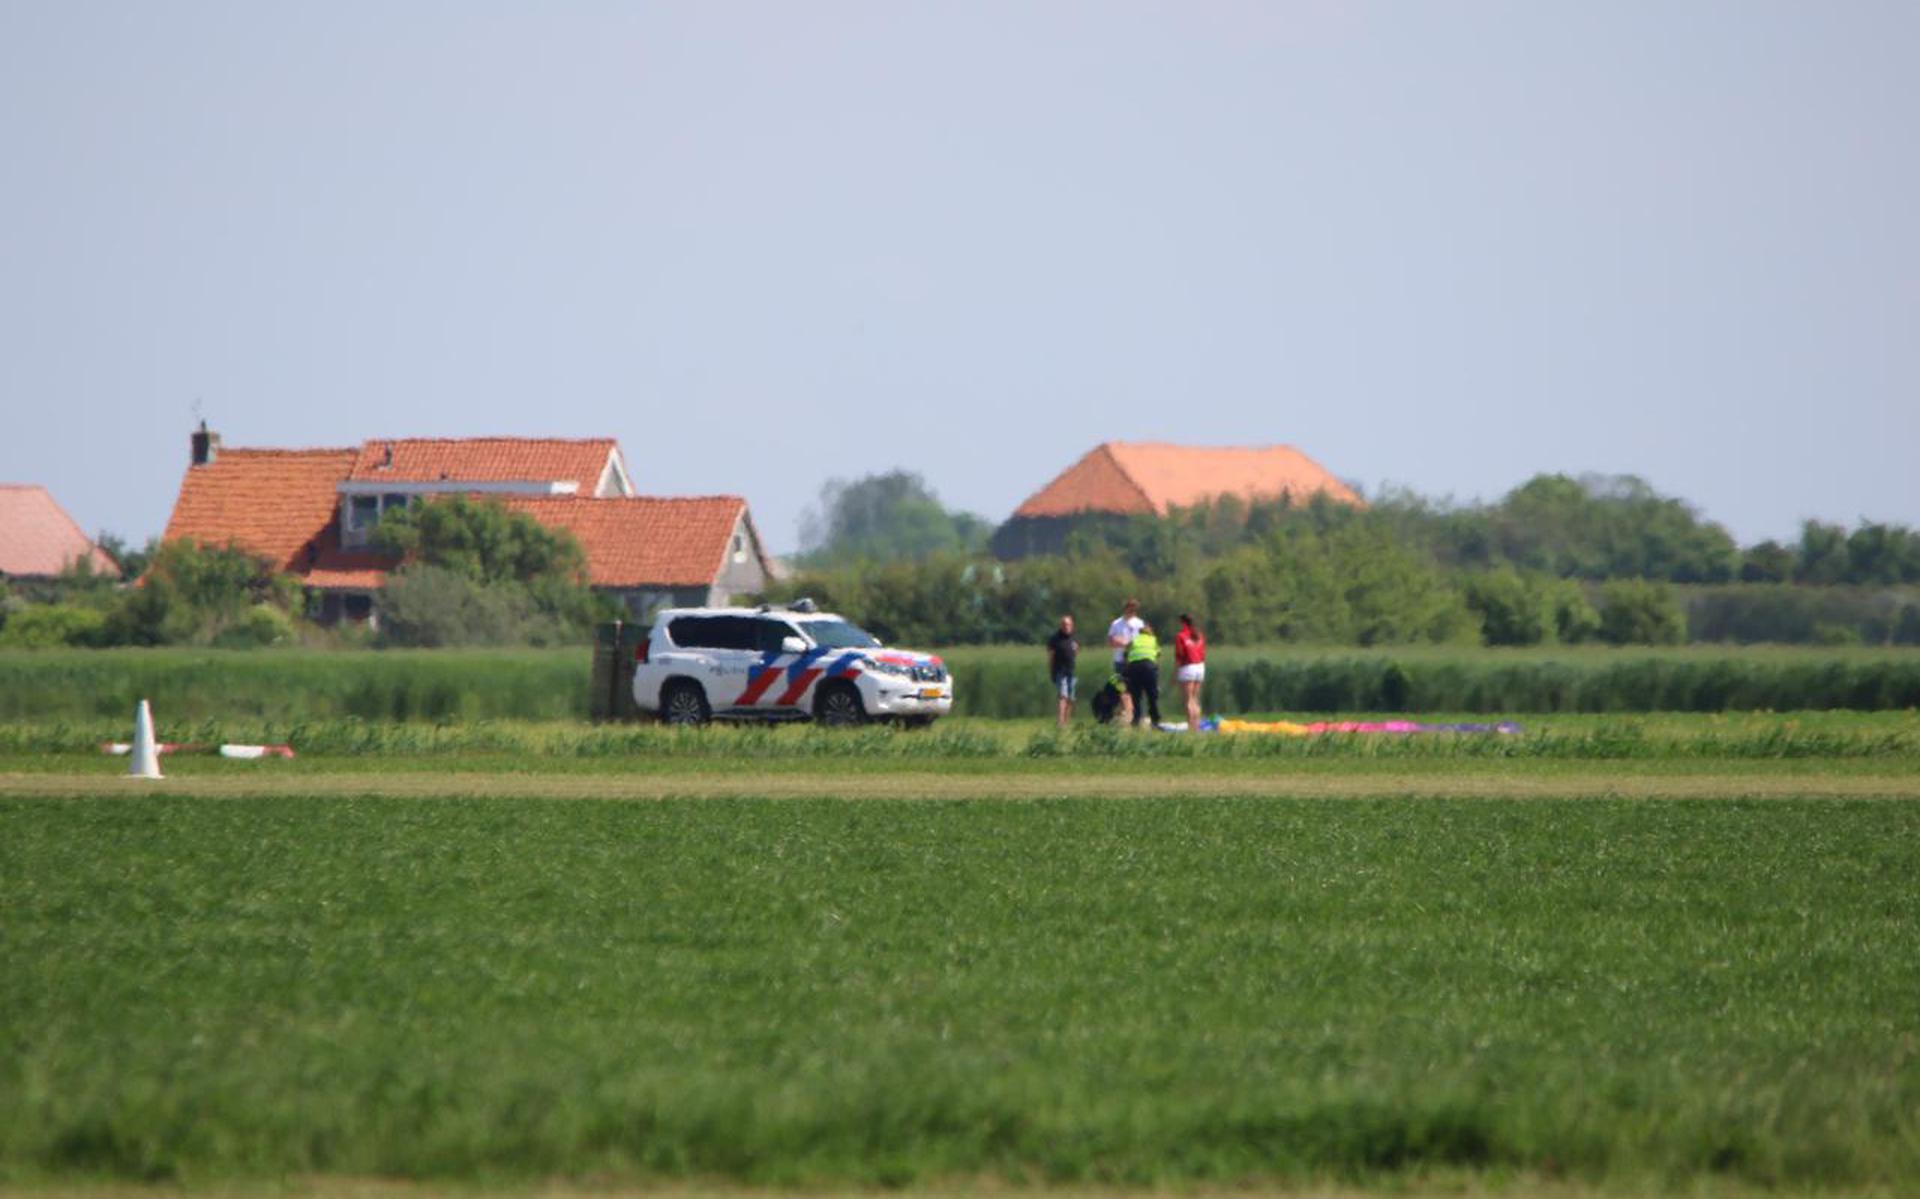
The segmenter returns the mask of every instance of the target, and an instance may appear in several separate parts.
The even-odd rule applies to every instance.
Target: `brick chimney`
[[[191,436],[191,465],[196,466],[209,465],[215,461],[221,442],[219,434],[210,431],[203,419]]]

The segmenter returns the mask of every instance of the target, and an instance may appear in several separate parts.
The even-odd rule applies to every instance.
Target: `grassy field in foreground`
[[[1911,711],[1542,716],[1526,718],[1517,734],[1175,735],[1100,726],[1084,719],[1062,734],[1048,721],[950,717],[931,730],[911,731],[882,726],[845,730],[798,726],[726,725],[688,731],[651,724],[592,725],[579,721],[490,721],[442,723],[342,719],[283,722],[243,719],[185,722],[161,712],[156,732],[162,741],[214,746],[224,742],[290,744],[304,758],[373,759],[403,769],[414,763],[438,769],[454,758],[518,756],[547,770],[564,761],[626,770],[641,762],[711,763],[724,767],[753,763],[838,762],[847,770],[894,770],[904,763],[1071,762],[1220,765],[1241,762],[1286,765],[1308,762],[1595,761],[1868,760],[1920,769],[1920,714]],[[0,722],[0,769],[44,767],[39,758],[79,759],[96,754],[101,743],[130,739],[130,719]],[[1309,714],[1279,714],[1273,718],[1312,720]],[[1472,720],[1443,713],[1434,720]]]
[[[0,799],[0,1182],[100,1177],[201,1182],[315,1173],[445,1180],[727,1178],[751,1182],[902,1183],[957,1177],[1174,1183],[1341,1178],[1381,1186],[1434,1169],[1689,1185],[1710,1177],[1764,1185],[1902,1185],[1920,1176],[1919,803],[1894,801],[1498,802],[1468,800],[1122,799],[944,803],[718,800],[590,804],[337,798],[198,799],[189,792],[152,799]]]

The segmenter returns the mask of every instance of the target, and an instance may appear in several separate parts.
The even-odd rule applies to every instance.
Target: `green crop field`
[[[1208,710],[1228,714],[1269,712],[1530,714],[1828,710],[1897,711],[1920,708],[1920,649],[1745,648],[1723,647],[1501,650],[1406,647],[1370,650],[1262,646],[1216,648],[1209,657]],[[99,650],[0,650],[0,721],[125,720],[136,700],[148,697],[163,715],[182,720],[245,719],[295,722],[343,719],[434,723],[585,718],[589,710],[590,650],[355,651],[131,649]],[[957,715],[1031,719],[1052,711],[1042,652],[1036,647],[966,647],[942,651],[954,674]],[[1088,698],[1104,679],[1098,651],[1082,654],[1082,691]]]
[[[0,727],[0,1185],[56,1193],[159,1180],[205,1190],[386,1179],[465,1189],[647,1186],[1277,1188],[1305,1192],[1906,1193],[1920,1171],[1920,717],[1835,714],[1538,718],[1518,737],[1220,738],[1054,732],[1038,722],[959,720],[932,732],[633,728],[505,721],[442,725],[316,719],[292,762],[171,756],[162,782],[130,781],[89,746],[112,722],[53,719]],[[242,716],[169,733],[213,740],[266,723]]]

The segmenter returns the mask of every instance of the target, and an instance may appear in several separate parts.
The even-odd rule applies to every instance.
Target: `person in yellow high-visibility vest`
[[[1135,727],[1150,717],[1154,727],[1160,723],[1157,655],[1159,651],[1159,644],[1150,624],[1143,623],[1126,647],[1124,672],[1133,712],[1133,723]]]

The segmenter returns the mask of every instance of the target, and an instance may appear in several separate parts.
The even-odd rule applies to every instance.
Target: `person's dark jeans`
[[[1125,676],[1133,707],[1134,721],[1136,727],[1150,716],[1152,724],[1159,725],[1161,718],[1158,703],[1158,664],[1150,659],[1127,662]]]

